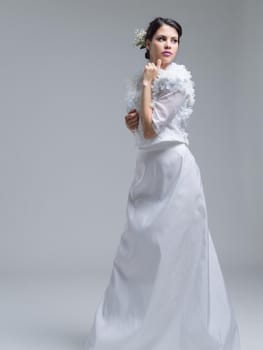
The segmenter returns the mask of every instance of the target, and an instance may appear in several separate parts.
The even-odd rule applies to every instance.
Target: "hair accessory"
[[[145,39],[146,35],[146,31],[143,29],[136,29],[135,32],[135,36],[133,44],[136,46],[140,46],[140,49],[142,49],[146,47],[146,41]]]

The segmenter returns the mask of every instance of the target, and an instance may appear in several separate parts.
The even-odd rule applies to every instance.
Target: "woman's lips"
[[[164,51],[163,53],[162,51],[162,55],[166,57],[170,56],[171,54],[172,56],[172,52],[168,51]]]

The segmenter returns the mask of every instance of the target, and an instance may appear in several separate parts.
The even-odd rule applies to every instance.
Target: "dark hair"
[[[155,19],[150,22],[146,31],[145,41],[145,43],[148,38],[151,41],[154,35],[159,28],[164,24],[168,25],[172,27],[177,31],[178,35],[178,45],[180,42],[180,38],[182,35],[182,28],[180,24],[176,21],[170,18],[156,17]],[[145,56],[146,60],[150,58],[149,51],[150,50],[146,49]]]

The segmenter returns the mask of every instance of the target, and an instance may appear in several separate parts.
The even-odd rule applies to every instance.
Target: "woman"
[[[146,49],[145,57],[149,60],[143,71],[136,75],[127,90],[127,108],[129,112],[125,117],[126,126],[133,131],[138,149],[134,176],[128,195],[126,224],[115,257],[109,283],[98,307],[86,344],[85,350],[240,350],[239,332],[231,302],[227,293],[220,266],[209,230],[206,206],[199,168],[189,148],[188,134],[186,130],[187,124],[194,102],[194,84],[191,78],[191,74],[185,67],[174,62],[182,34],[182,27],[175,20],[157,17],[149,25],[146,32],[137,31],[136,45]]]

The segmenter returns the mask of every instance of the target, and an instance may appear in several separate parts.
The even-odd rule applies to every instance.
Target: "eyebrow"
[[[167,36],[163,34],[159,34],[158,36],[162,36],[167,37]],[[174,36],[171,38],[174,38],[178,40],[178,37]]]

